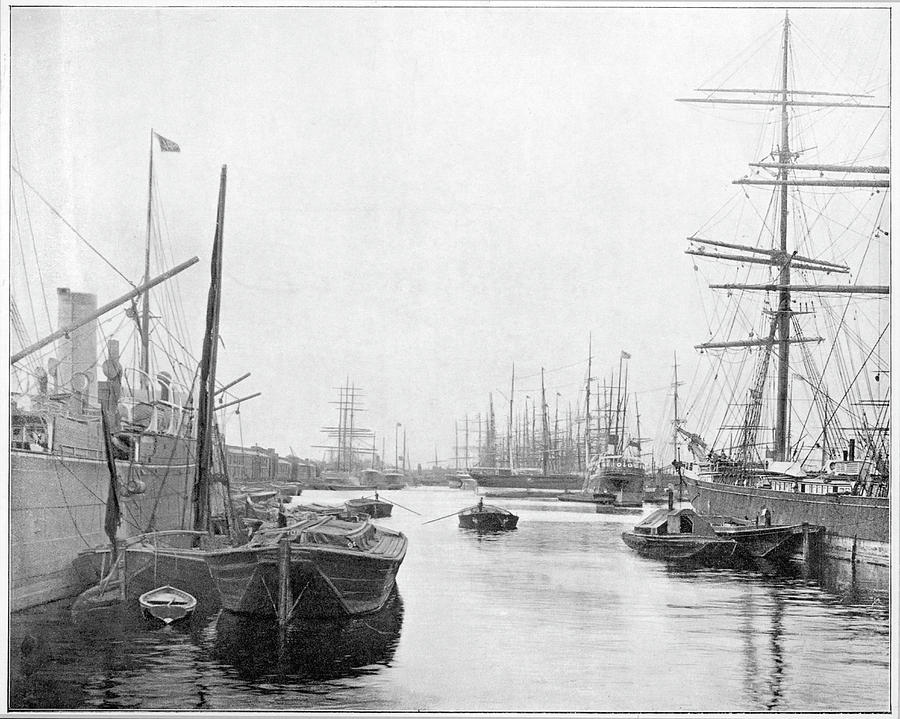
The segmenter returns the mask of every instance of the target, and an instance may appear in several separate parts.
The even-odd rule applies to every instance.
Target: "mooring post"
[[[810,538],[809,523],[803,522],[801,527],[802,535],[802,555],[804,563],[808,564],[811,556]]]
[[[279,553],[278,557],[279,579],[278,608],[277,606],[279,625],[282,629],[286,627],[290,619],[292,601],[290,583],[290,557],[291,553],[290,540],[289,536],[283,536],[279,542]]]

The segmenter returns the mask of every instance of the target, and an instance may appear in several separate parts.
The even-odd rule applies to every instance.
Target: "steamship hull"
[[[613,497],[613,505],[621,507],[642,507],[644,498],[644,482],[647,475],[642,468],[611,468],[601,467],[597,474],[591,476],[586,493],[593,495],[608,495]]]
[[[110,480],[106,462],[100,451],[81,451],[84,457],[14,449],[10,453],[10,612],[77,595],[86,587],[73,566],[73,561],[81,550],[108,542],[103,528]],[[119,494],[121,517],[118,536],[123,538],[151,530],[180,529],[190,519],[185,510],[196,468],[188,459],[185,443],[170,437],[145,438],[156,451],[147,453],[147,463],[117,462],[120,484]],[[144,491],[128,492],[128,486]],[[154,462],[154,454],[161,458]]]
[[[843,494],[811,494],[735,485],[696,478],[689,481],[696,488],[689,499],[699,511],[710,514],[740,517],[756,517],[765,509],[769,510],[774,521],[779,524],[792,525],[805,523],[825,527],[824,550],[827,557],[865,563],[888,568],[890,563],[890,510],[888,498],[858,496]]]

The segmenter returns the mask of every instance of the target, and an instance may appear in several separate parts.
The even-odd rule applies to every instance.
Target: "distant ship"
[[[376,463],[375,436],[373,431],[362,427],[357,424],[358,413],[364,410],[361,399],[363,396],[362,389],[350,383],[349,378],[346,383],[339,387],[339,399],[336,403],[338,412],[338,424],[334,426],[324,426],[320,429],[330,441],[328,445],[316,445],[317,448],[326,450],[321,475],[317,480],[306,485],[314,489],[329,489],[349,487],[378,486],[379,482],[383,485],[383,475],[375,470]],[[367,481],[373,482],[367,485]]]
[[[726,293],[719,306],[729,311],[710,324],[726,334],[697,346],[712,359],[708,393],[694,404],[717,408],[720,430],[709,440],[681,425],[678,430],[696,460],[685,469],[693,484],[691,502],[702,512],[752,518],[766,512],[779,524],[807,523],[825,526],[827,554],[888,567],[890,550],[890,426],[889,267],[889,167],[834,162],[844,157],[874,163],[888,152],[889,105],[868,94],[825,91],[809,85],[794,88],[792,25],[786,12],[782,28],[778,83],[769,89],[700,88],[701,96],[683,101],[773,108],[764,121],[771,130],[762,159],[751,163],[752,172],[734,184],[772,188],[757,245],[692,235],[688,252],[698,265],[739,263],[741,281],[710,286]],[[806,159],[818,146],[832,157]],[[815,137],[801,137],[816,121]],[[840,124],[827,124],[840,115]],[[823,283],[824,274],[836,277]]]
[[[600,500],[608,499],[609,504],[624,507],[641,507],[644,499],[644,486],[647,475],[641,454],[639,415],[636,435],[628,436],[626,427],[628,396],[628,384],[627,369],[623,380],[623,362],[631,358],[629,353],[621,351],[617,379],[615,383],[611,380],[604,390],[606,409],[602,414],[605,420],[603,429],[598,432],[598,452],[589,466],[588,475],[582,488],[582,494]]]

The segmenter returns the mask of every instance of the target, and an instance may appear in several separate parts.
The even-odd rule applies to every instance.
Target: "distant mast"
[[[674,361],[673,404],[674,415],[673,424],[673,433],[674,455],[673,465],[678,474],[679,480],[679,504],[683,499],[683,479],[682,464],[680,460],[679,431],[678,400],[678,392],[677,353],[673,353]]]
[[[586,387],[585,418],[584,448],[585,468],[585,478],[589,477],[590,449],[590,392],[592,359],[592,337],[589,333],[589,350]]]
[[[512,370],[511,388],[510,392],[509,405],[508,429],[507,438],[508,464],[510,471],[514,469],[512,437],[513,435],[512,429],[513,425],[513,400],[515,380],[515,367],[513,363]]]
[[[542,414],[542,474],[546,477],[548,473],[550,443],[549,436],[549,432],[546,397],[544,379],[544,369],[542,366],[541,371],[541,392]]]

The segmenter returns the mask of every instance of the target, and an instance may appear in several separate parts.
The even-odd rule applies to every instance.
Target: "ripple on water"
[[[846,583],[859,575],[839,568],[836,584],[805,578],[796,567],[771,576],[748,570],[680,568],[641,558],[624,546],[620,533],[640,515],[598,515],[589,507],[535,499],[489,500],[520,515],[517,531],[481,535],[458,528],[455,517],[426,525],[422,522],[474,504],[471,494],[440,488],[391,492],[390,497],[422,515],[399,510],[379,523],[405,531],[410,548],[398,576],[398,594],[384,612],[349,622],[312,622],[293,626],[284,645],[274,624],[222,612],[199,612],[188,624],[165,629],[143,620],[135,608],[76,624],[63,604],[15,614],[11,626],[10,704],[16,708],[181,710],[464,711],[883,711],[889,707],[889,608],[883,596]],[[338,503],[354,493],[308,492],[308,501]],[[865,586],[883,586],[868,576]]]

